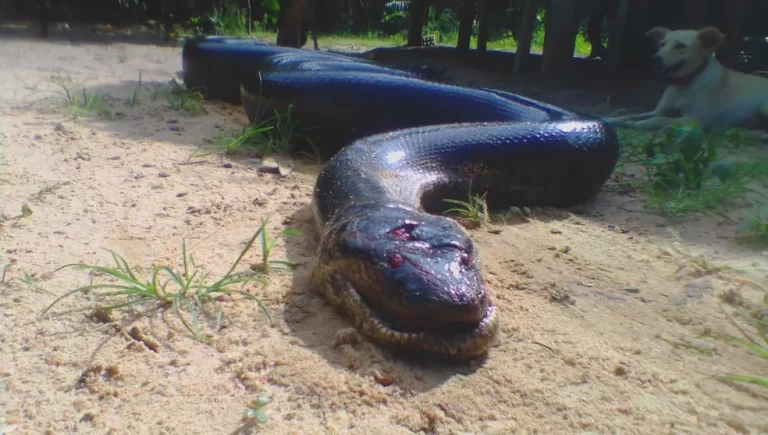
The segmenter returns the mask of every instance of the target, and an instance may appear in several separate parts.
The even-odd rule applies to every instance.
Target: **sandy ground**
[[[239,107],[206,102],[204,116],[186,116],[172,111],[163,99],[130,108],[124,101],[134,90],[140,69],[144,81],[168,81],[181,69],[180,49],[127,43],[106,45],[8,39],[0,42],[0,212],[11,218],[27,203],[34,214],[0,225],[0,263],[12,261],[0,290],[0,433],[150,433],[393,434],[624,433],[768,433],[768,398],[765,393],[710,378],[721,373],[766,374],[765,361],[706,335],[737,333],[717,306],[722,294],[735,288],[734,277],[766,282],[766,255],[735,242],[733,225],[699,217],[675,226],[658,217],[617,207],[630,199],[607,189],[591,203],[570,211],[537,209],[531,222],[516,221],[471,233],[480,247],[503,320],[502,339],[486,360],[459,366],[400,359],[349,332],[349,323],[308,287],[308,266],[315,244],[308,204],[318,166],[299,160],[289,177],[258,172],[251,160],[193,156],[206,137],[245,125],[245,116]],[[305,233],[277,244],[272,257],[300,262],[295,273],[271,276],[268,288],[250,283],[245,290],[262,298],[275,323],[272,327],[254,304],[222,297],[223,322],[212,344],[195,341],[169,310],[121,310],[108,325],[88,316],[95,303],[85,294],[64,299],[44,317],[38,316],[59,294],[105,277],[68,269],[53,273],[58,266],[73,262],[109,264],[108,248],[122,254],[143,279],[155,264],[179,265],[182,237],[198,263],[217,278],[223,274],[267,214],[272,235],[286,226]],[[30,106],[49,77],[59,73],[113,98],[108,105],[115,119],[78,118],[50,103]],[[669,254],[674,246],[744,270],[735,272],[697,271],[683,254]],[[258,396],[269,397],[266,424],[243,420],[247,405]],[[499,77],[474,76],[475,83],[502,83]],[[260,257],[256,249],[245,260],[254,264]],[[739,291],[744,298],[755,297],[746,287]],[[676,243],[669,229],[681,234]]]

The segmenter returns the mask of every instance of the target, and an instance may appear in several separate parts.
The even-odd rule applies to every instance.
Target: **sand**
[[[144,83],[169,81],[181,68],[180,48],[125,43],[103,44],[13,39],[0,42],[0,212],[12,219],[26,203],[33,215],[0,224],[0,263],[12,262],[0,290],[0,433],[131,433],[205,434],[224,433],[321,434],[697,433],[768,433],[768,395],[763,391],[717,381],[713,376],[726,373],[766,374],[765,360],[708,335],[738,333],[719,308],[723,294],[756,300],[757,291],[735,284],[738,277],[765,283],[767,255],[735,241],[735,225],[714,218],[692,217],[675,224],[645,212],[609,186],[594,201],[572,210],[534,209],[532,218],[470,231],[480,250],[504,322],[500,341],[485,360],[459,366],[399,358],[354,334],[348,321],[308,286],[308,267],[316,243],[308,205],[318,165],[298,158],[289,176],[258,172],[254,160],[199,154],[205,138],[246,125],[241,107],[206,102],[202,116],[178,114],[162,98],[132,107],[125,103],[135,88],[140,69]],[[207,343],[195,340],[168,307],[116,311],[110,324],[92,316],[95,300],[81,293],[64,299],[43,316],[39,314],[64,292],[107,278],[76,269],[54,270],[67,263],[111,264],[110,249],[123,256],[143,280],[157,264],[180,268],[182,237],[197,263],[216,279],[222,275],[266,216],[272,236],[287,226],[305,234],[278,242],[271,257],[299,262],[296,272],[270,275],[268,287],[251,283],[242,289],[261,298],[272,318],[272,326],[254,303],[221,296],[222,321]],[[57,73],[114,98],[106,103],[115,118],[77,117],[50,102],[31,105],[49,85],[44,82]],[[266,424],[243,418],[249,403],[261,395],[269,398]],[[509,79],[463,69],[460,75],[477,83],[514,85]],[[697,269],[688,255],[705,255],[716,265],[729,265],[739,270]],[[261,260],[256,248],[245,257],[244,265]]]

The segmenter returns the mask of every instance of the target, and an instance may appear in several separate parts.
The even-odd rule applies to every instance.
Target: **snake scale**
[[[275,105],[291,105],[296,116],[310,124],[324,126],[319,147],[329,155],[315,182],[311,207],[320,238],[311,280],[332,304],[342,310],[364,337],[395,349],[461,359],[483,356],[499,341],[500,315],[484,278],[480,252],[466,230],[454,220],[440,213],[446,209],[445,198],[467,198],[467,192],[484,193],[490,207],[529,206],[569,207],[594,197],[613,172],[620,152],[616,132],[597,119],[498,90],[442,84],[440,71],[411,65],[395,69],[350,56],[293,49],[236,39],[190,39],[183,51],[186,86],[206,88],[208,98],[242,102],[251,121],[255,115],[254,104],[265,99]]]

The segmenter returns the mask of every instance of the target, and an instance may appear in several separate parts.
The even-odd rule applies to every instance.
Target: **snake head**
[[[450,331],[470,331],[485,320],[492,309],[489,295],[483,280],[476,248],[466,232],[452,219],[436,216],[397,206],[370,209],[345,222],[332,236],[336,258],[332,261],[346,266],[335,269],[359,296],[371,316],[375,317],[381,327],[400,333],[439,331],[446,334]]]

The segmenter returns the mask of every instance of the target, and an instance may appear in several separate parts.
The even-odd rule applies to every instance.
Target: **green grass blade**
[[[223,282],[232,274],[234,270],[248,251],[249,251],[256,239],[264,230],[266,223],[262,223],[262,224],[257,231],[252,237],[241,252],[237,259],[232,265],[226,274],[218,281],[211,286],[213,287],[220,287],[222,282]]]
[[[731,315],[726,312],[722,305],[718,304],[718,306],[723,313],[727,318],[732,325],[737,328],[744,338],[752,345],[765,349],[765,345],[762,345],[754,340],[735,320]],[[735,337],[728,337],[728,340],[732,341],[736,339],[737,343],[739,339]],[[751,316],[746,312],[746,318],[751,318]]]
[[[98,266],[82,264],[70,264],[62,266],[55,270],[54,273],[68,267],[90,270],[90,271],[102,273],[113,277],[117,279],[134,285],[138,287],[146,286],[137,279],[116,269],[103,266]]]
[[[182,253],[183,261],[184,275],[188,283],[190,281],[189,277],[188,256],[187,257],[186,243],[184,238],[182,238]]]
[[[154,290],[150,289],[138,289],[133,287],[117,285],[118,284],[104,284],[105,288],[113,288],[119,291],[103,293],[98,295],[104,297],[127,295],[141,295],[147,297],[159,298],[157,294]],[[92,285],[92,287],[96,285]]]
[[[739,382],[748,383],[759,386],[763,387],[768,388],[768,377],[764,377],[744,375],[724,375],[720,376],[717,376],[717,379],[727,381]]]
[[[189,323],[185,322],[183,316],[179,312],[179,316],[187,327],[195,336],[199,340],[203,340],[204,338],[200,330],[198,311],[195,305],[191,303],[188,299],[178,298],[179,304],[183,306],[189,313],[192,321],[191,328]]]
[[[242,296],[247,299],[254,301],[259,307],[267,319],[271,327],[273,325],[273,321],[266,308],[261,301],[261,300],[250,294],[246,292],[238,290],[229,290],[228,293],[233,294],[238,294]]]
[[[282,265],[286,266],[290,268],[294,268],[298,266],[298,263],[292,261],[286,260],[270,260],[270,264],[273,265]]]
[[[110,311],[122,308],[131,306],[138,305],[155,300],[154,298],[142,297],[138,297],[140,298],[136,298],[120,303],[114,304],[101,307],[101,309]]]
[[[109,284],[98,284],[96,285],[91,285],[80,287],[65,293],[57,298],[47,307],[39,314],[39,318],[43,316],[57,303],[63,299],[69,296],[79,292],[85,292],[91,290],[102,288],[115,288],[117,285]]]
[[[227,288],[236,284],[255,282],[262,284],[266,284],[266,278],[260,275],[246,276],[230,275],[232,276],[227,277],[220,282],[210,286],[199,286],[203,291],[200,293],[201,297],[213,293],[226,293],[228,292]]]
[[[138,281],[138,278],[135,276],[127,262],[123,257],[113,251],[107,251],[112,254],[113,258],[120,269],[122,271],[126,272],[133,280]]]
[[[182,323],[193,335],[195,339],[200,340],[202,337],[198,330],[188,323],[184,317],[181,311],[180,306],[185,301],[179,298],[173,298],[172,306],[175,313]]]
[[[260,240],[261,244],[261,248],[264,264],[269,256],[269,250],[267,244],[267,235],[266,226],[268,219],[262,218],[262,228],[265,228],[261,234]]]
[[[768,347],[762,346],[751,339],[747,340],[737,338],[733,337],[726,337],[722,339],[727,342],[732,343],[738,344],[748,349],[756,354],[762,358],[768,360]]]
[[[188,285],[183,281],[182,277],[167,266],[164,266],[159,269],[167,274],[170,278],[174,282],[179,286],[181,296],[185,296]]]

